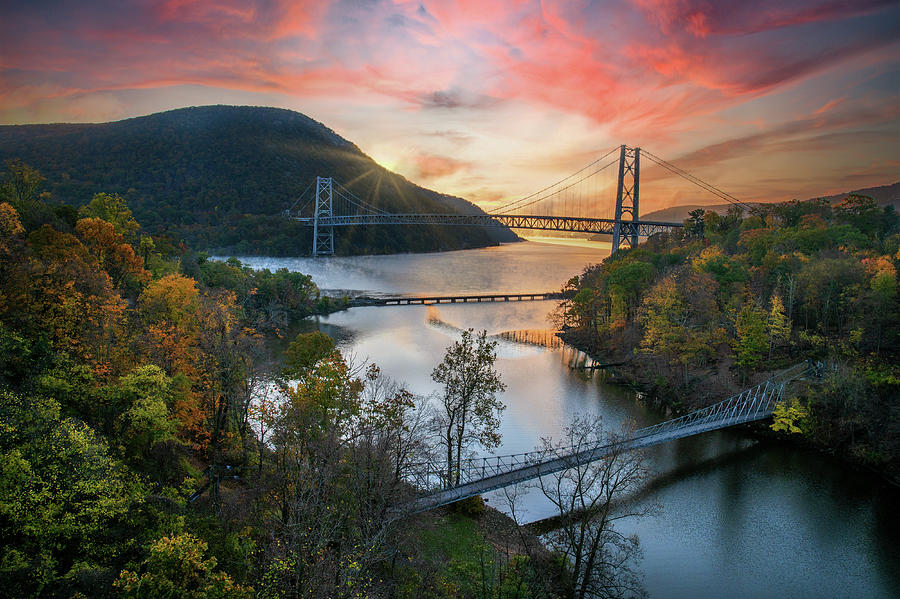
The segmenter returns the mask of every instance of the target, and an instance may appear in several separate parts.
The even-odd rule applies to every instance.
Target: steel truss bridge
[[[315,224],[315,219],[298,217],[296,220],[312,226],[325,227],[369,225],[422,225],[504,227],[522,229],[573,232],[596,234],[614,234],[617,222],[613,219],[557,216],[533,216],[506,214],[479,214],[471,215],[449,214],[373,214],[369,215],[358,215],[322,217]],[[620,222],[621,234],[627,237],[637,236],[646,237],[683,226],[681,223],[654,221],[626,222]]]
[[[413,513],[425,511],[493,490],[539,478],[625,452],[740,424],[768,418],[782,399],[787,384],[806,375],[812,368],[808,362],[803,362],[785,370],[766,380],[723,401],[680,417],[634,431],[617,442],[586,448],[556,448],[552,450],[463,460],[459,474],[459,483],[448,484],[447,464],[432,462],[419,464],[411,468],[407,481],[420,491],[418,497],[401,509],[406,512]]]
[[[391,225],[419,225],[505,227],[517,229],[612,235],[612,253],[624,247],[637,247],[639,239],[681,228],[683,223],[640,220],[639,215],[641,156],[719,198],[748,209],[746,204],[646,150],[622,145],[611,150],[584,168],[554,184],[530,195],[507,203],[488,213],[463,214],[455,213],[390,213],[365,200],[329,177],[316,177],[314,194],[301,208],[297,208],[312,188],[312,183],[284,214],[313,228],[312,256],[334,255],[334,231],[335,227]],[[604,199],[607,193],[615,197]]]

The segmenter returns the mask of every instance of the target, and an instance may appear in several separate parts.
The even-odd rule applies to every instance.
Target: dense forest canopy
[[[405,482],[414,463],[430,455],[425,402],[383,376],[377,366],[347,360],[324,333],[300,334],[280,353],[274,341],[294,319],[343,306],[322,296],[308,275],[249,269],[234,258],[222,263],[146,232],[121,195],[98,192],[81,208],[53,201],[42,189],[43,176],[20,162],[11,162],[0,180],[0,539],[0,595],[19,598],[129,598],[262,599],[316,597],[450,597],[552,595],[528,557],[499,553],[467,515],[446,512],[407,518],[395,508],[411,500],[413,489]],[[473,510],[484,512],[484,503],[470,502]]]
[[[41,172],[54,202],[78,206],[86,204],[98,189],[123,196],[147,232],[186,240],[193,248],[241,254],[300,255],[310,253],[311,235],[309,228],[280,216],[317,176],[331,176],[370,204],[392,212],[454,213],[481,212],[475,205],[418,186],[378,165],[358,148],[323,125],[299,113],[281,109],[253,107],[211,106],[180,109],[111,123],[0,126],[0,162],[18,158]],[[338,228],[335,241],[337,253],[371,253],[445,250],[488,245],[517,239],[509,230],[465,227],[392,227]]]

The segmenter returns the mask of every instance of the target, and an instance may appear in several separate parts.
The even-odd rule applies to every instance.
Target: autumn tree
[[[191,392],[177,399],[174,405],[174,413],[179,423],[179,437],[205,449],[209,441],[210,435],[202,405],[202,392],[208,388],[203,385],[201,366],[203,357],[199,348],[200,322],[200,293],[194,280],[180,275],[168,275],[147,285],[137,300],[137,313],[144,331],[139,343],[140,351],[149,361],[162,367],[167,375],[173,377],[183,377],[190,382]]]
[[[672,274],[657,282],[644,298],[640,315],[640,321],[644,330],[640,348],[642,352],[658,354],[665,357],[671,364],[681,366],[684,382],[688,382],[688,368],[693,365],[702,365],[715,354],[716,347],[722,340],[724,335],[718,320],[719,312],[715,299],[715,294],[718,287],[714,279],[707,273],[681,271]]]
[[[140,290],[141,286],[149,281],[150,273],[143,268],[144,261],[140,256],[136,255],[132,246],[126,242],[123,236],[117,232],[112,224],[102,219],[89,217],[80,219],[76,224],[75,231],[88,250],[97,260],[100,265],[108,274],[116,287],[126,290],[133,298]]]
[[[240,450],[242,462],[246,460],[247,440],[246,429],[248,412],[256,382],[260,374],[257,366],[261,361],[262,348],[260,338],[241,322],[241,313],[234,294],[228,290],[217,289],[204,292],[200,298],[198,341],[200,370],[204,388],[201,393],[203,411],[210,430],[211,453],[214,460]],[[241,443],[239,447],[233,447],[231,443],[236,434]]]
[[[79,214],[83,217],[98,218],[110,223],[114,226],[115,232],[121,235],[128,241],[135,241],[134,236],[140,228],[123,198],[117,194],[99,193],[94,195],[91,201],[80,209]]]
[[[791,328],[791,324],[785,313],[785,308],[780,295],[776,293],[771,297],[771,308],[769,312],[766,325],[769,341],[769,353],[770,357],[775,346],[786,343],[790,338]]]
[[[146,329],[152,361],[163,366],[169,376],[180,372],[189,376],[194,374],[197,355],[193,349],[196,345],[199,327],[200,295],[195,280],[179,275],[169,275],[148,284],[137,300],[137,310],[142,322]]]
[[[215,571],[218,562],[214,557],[204,558],[208,547],[207,543],[190,534],[182,534],[177,536],[163,537],[152,543],[148,557],[141,565],[142,573],[123,569],[114,585],[125,599],[251,599],[254,589],[236,584],[227,573]]]
[[[500,445],[499,418],[505,407],[495,394],[506,390],[495,367],[497,342],[488,340],[486,330],[475,336],[471,328],[463,332],[460,340],[453,343],[447,350],[441,363],[433,369],[432,380],[443,385],[437,422],[442,431],[441,443],[446,453],[446,485],[458,484],[460,479],[462,455],[474,442],[490,450]]]
[[[11,237],[23,233],[24,229],[21,224],[18,213],[12,205],[6,202],[0,203],[0,242],[4,242]]]
[[[804,426],[808,426],[808,420],[810,415],[807,407],[801,404],[797,398],[792,398],[786,401],[780,402],[775,406],[773,413],[773,422],[771,426],[772,430],[778,432],[784,432],[792,434],[804,434]]]
[[[300,360],[288,360],[291,378],[283,382],[283,397],[262,407],[257,426],[269,430],[267,445],[271,450],[271,468],[263,471],[262,483],[271,502],[271,541],[265,548],[260,592],[318,596],[369,596],[374,568],[389,557],[389,544],[399,516],[393,509],[409,491],[402,479],[423,442],[422,431],[424,420],[409,392],[384,380],[376,366],[370,366],[363,377],[329,344],[316,335],[304,335],[295,340],[293,355],[304,354]]]
[[[28,236],[29,256],[19,268],[25,282],[14,305],[6,317],[17,322],[24,331],[40,331],[49,336],[58,351],[65,351],[92,364],[99,374],[108,372],[119,353],[126,303],[115,289],[109,275],[100,268],[96,260],[76,237],[45,225]]]

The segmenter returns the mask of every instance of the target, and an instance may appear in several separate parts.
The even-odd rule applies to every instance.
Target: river
[[[662,508],[641,520],[620,522],[620,531],[639,534],[645,556],[640,565],[647,590],[653,599],[692,597],[756,598],[761,597],[900,597],[900,526],[898,493],[878,481],[816,453],[790,446],[755,440],[728,429],[666,444],[649,450],[654,475],[643,501],[657,501]],[[569,368],[580,354],[567,347],[548,347],[527,340],[543,340],[553,302],[499,303],[355,308],[318,319],[311,325],[335,337],[341,350],[356,361],[373,360],[389,376],[423,397],[438,390],[429,373],[464,328],[487,329],[490,335],[500,335],[497,367],[505,383],[501,454],[532,450],[542,437],[556,437],[574,414],[600,415],[611,429],[631,420],[641,427],[666,418],[646,407],[632,394]],[[526,242],[491,248],[431,254],[319,258],[241,258],[244,263],[255,268],[289,268],[309,275],[328,294],[448,294],[559,290],[566,280],[607,256],[609,247]],[[525,521],[551,516],[551,505],[534,491],[524,497]],[[491,505],[504,510],[502,496],[497,491],[487,496]]]

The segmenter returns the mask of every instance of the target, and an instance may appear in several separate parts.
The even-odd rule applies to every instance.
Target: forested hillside
[[[280,216],[317,176],[332,176],[365,201],[389,211],[441,213],[479,210],[468,202],[419,187],[378,165],[355,146],[321,124],[301,114],[283,109],[250,107],[210,106],[180,109],[112,123],[0,126],[0,161],[20,160],[42,172],[53,201],[78,206],[86,204],[98,190],[122,195],[147,232],[186,240],[193,248],[241,254],[304,255],[311,250],[311,230]],[[444,250],[488,245],[517,239],[510,231],[459,227],[381,227],[338,229],[335,240],[337,253],[371,253]]]
[[[447,512],[400,519],[394,509],[410,499],[412,489],[403,482],[413,462],[428,454],[423,401],[383,377],[376,366],[347,360],[324,333],[299,334],[282,353],[266,342],[294,318],[335,309],[306,274],[246,269],[235,258],[223,263],[146,234],[120,196],[99,192],[82,208],[45,202],[38,173],[16,162],[0,179],[0,596],[21,599],[179,598],[220,599],[335,597],[484,597],[510,587],[522,596],[552,596],[527,557],[499,553],[471,517]]]
[[[616,366],[619,375],[643,388],[651,397],[676,410],[689,410],[715,401],[775,371],[807,359],[825,364],[823,382],[800,391],[790,407],[776,414],[776,428],[800,434],[831,451],[843,453],[897,477],[900,452],[900,314],[897,271],[900,260],[900,220],[892,206],[879,207],[871,197],[850,195],[834,205],[822,200],[761,206],[750,216],[735,208],[723,215],[695,209],[682,231],[655,236],[634,250],[620,252],[569,281],[575,297],[557,315],[569,339]]]
[[[864,188],[839,194],[816,198],[818,200],[823,200],[836,204],[840,203],[844,198],[850,195],[864,195],[872,198],[880,208],[891,204],[896,209],[900,208],[900,181],[889,185]],[[690,212],[697,209],[703,209],[708,212],[716,212],[723,214],[728,211],[729,205],[725,204],[711,205],[698,205],[684,204],[653,211],[642,215],[642,219],[672,222],[678,222],[688,218]]]

